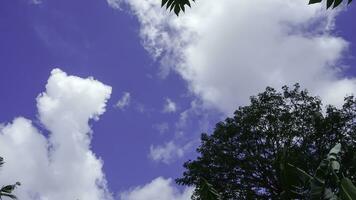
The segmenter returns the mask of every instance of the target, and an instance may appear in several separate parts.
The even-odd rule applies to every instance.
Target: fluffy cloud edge
[[[142,186],[138,186],[134,188],[127,191],[121,192],[119,196],[121,200],[190,200],[193,193],[194,188],[190,187],[187,187],[181,191],[176,187],[174,186],[172,182],[173,182],[171,178],[166,179],[162,177],[157,177],[149,183]]]
[[[91,130],[88,123],[90,119],[98,120],[100,115],[105,112],[106,103],[111,93],[111,87],[103,84],[90,77],[85,79],[74,76],[69,76],[59,69],[53,69],[46,85],[46,91],[37,96],[37,104],[40,121],[50,133],[48,139],[32,124],[31,120],[20,117],[15,118],[13,122],[0,127],[0,150],[7,163],[1,171],[2,180],[7,182],[20,181],[24,183],[15,191],[19,199],[28,199],[55,200],[63,199],[112,200],[112,194],[108,191],[105,175],[102,170],[103,161],[90,150]]]

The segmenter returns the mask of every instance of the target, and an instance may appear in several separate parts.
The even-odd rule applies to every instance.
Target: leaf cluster
[[[162,0],[162,2],[161,6],[164,7],[166,4],[166,9],[172,11],[172,9],[177,16],[178,16],[181,11],[185,12],[185,7],[186,5],[190,7],[191,7],[191,5],[190,1],[196,2],[194,1],[196,0]]]
[[[301,169],[293,165],[288,163],[284,163],[281,165],[283,177],[283,183],[284,190],[281,195],[283,199],[291,199],[332,200],[356,200],[356,188],[350,179],[344,176],[340,171],[341,166],[340,161],[341,144],[337,144],[331,149],[326,158],[322,160],[315,172],[314,176],[309,175],[308,173]]]
[[[334,9],[335,8],[339,6],[343,1],[344,0],[326,0],[326,5],[327,9],[332,8]],[[309,3],[310,4],[320,3],[323,1],[321,0],[310,0]],[[348,2],[349,5],[352,1],[353,0],[347,0]]]
[[[166,9],[171,11],[173,10],[176,15],[179,16],[179,14],[181,11],[185,12],[185,5],[191,7],[191,5],[190,1],[196,2],[194,1],[196,0],[162,0],[162,2],[161,6],[164,7],[166,4]],[[344,0],[326,0],[327,8],[335,8],[339,6],[343,1]],[[324,0],[309,0],[309,4],[313,4],[320,3]],[[348,4],[349,4],[353,1],[351,0],[347,0]]]

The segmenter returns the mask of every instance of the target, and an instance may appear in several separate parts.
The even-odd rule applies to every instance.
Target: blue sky
[[[196,157],[195,149],[199,144],[200,132],[211,132],[215,123],[229,115],[239,106],[247,104],[249,96],[261,91],[267,86],[279,88],[286,84],[291,85],[297,82],[328,103],[340,105],[344,96],[356,92],[355,65],[356,39],[352,19],[356,18],[355,5],[337,10],[326,10],[320,5],[307,6],[307,2],[291,0],[256,1],[264,5],[257,8],[257,3],[247,0],[237,2],[226,0],[217,6],[214,0],[200,1],[179,18],[159,7],[160,2],[152,0],[60,0],[5,0],[0,2],[0,90],[2,94],[0,101],[0,154],[8,161],[0,173],[2,183],[20,180],[24,183],[18,191],[20,197],[27,199],[121,199],[125,200],[158,199],[188,199],[191,189],[176,186],[172,180],[182,174],[184,161]],[[66,182],[60,175],[62,171],[68,171]]]

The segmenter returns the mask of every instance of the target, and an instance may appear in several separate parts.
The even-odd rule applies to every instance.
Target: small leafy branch
[[[343,1],[344,0],[326,0],[327,8],[327,9],[331,8],[335,8],[340,5]],[[321,0],[310,0],[309,3],[310,4],[320,3],[323,1]],[[348,2],[349,5],[352,1],[353,0],[347,0]]]
[[[345,177],[340,171],[340,158],[341,144],[336,144],[330,151],[325,159],[321,161],[313,177],[303,170],[289,163],[282,162],[280,167],[282,175],[282,185],[284,186],[284,190],[281,195],[282,199],[292,199],[333,200],[356,200],[356,188],[349,178]],[[283,154],[283,159],[285,162],[286,149]]]
[[[196,2],[194,1],[196,0],[162,0],[162,4],[161,5],[162,7],[166,6],[166,9],[171,11],[173,10],[176,15],[179,16],[179,14],[181,11],[185,12],[185,7],[186,5],[190,7],[191,7],[191,5],[190,1]],[[344,0],[326,0],[327,8],[335,8],[340,5],[343,1]],[[320,3],[324,0],[309,0],[309,4],[313,4]],[[352,1],[353,0],[347,0],[349,5]]]
[[[171,11],[173,10],[177,16],[179,15],[180,11],[186,12],[185,11],[185,5],[189,5],[187,6],[191,7],[191,3],[190,2],[191,0],[162,0],[162,4],[161,5],[162,7],[166,5],[166,9]],[[193,0],[191,1],[195,2],[195,0]]]
[[[12,185],[8,185],[1,187],[0,192],[0,200],[2,200],[2,197],[8,197],[12,199],[17,199],[17,197],[13,194],[12,193],[16,187],[16,186],[20,186],[21,184],[20,182],[16,182],[16,183]],[[4,160],[1,156],[0,159],[0,167],[4,164]]]

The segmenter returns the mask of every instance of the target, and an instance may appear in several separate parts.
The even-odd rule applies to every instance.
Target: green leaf
[[[0,191],[2,192],[11,193],[13,193],[11,192],[15,189],[15,185],[7,185],[3,187],[2,187]]]
[[[353,183],[352,183],[350,179],[346,178],[343,178],[341,181],[341,196],[346,200],[355,200],[356,198],[356,188]]]
[[[166,4],[168,0],[162,0],[162,2],[161,7],[162,7]]]
[[[171,11],[174,10],[175,14],[178,16],[180,12],[181,11],[185,12],[185,5],[189,5],[187,6],[191,7],[191,5],[190,1],[196,2],[194,1],[196,0],[162,0],[162,8],[165,4],[166,5],[166,9]]]
[[[190,1],[188,0],[186,0],[186,3],[185,4],[189,6],[190,8],[191,6]]]
[[[215,189],[206,179],[202,178],[202,183],[200,191],[202,199],[207,200],[222,200],[221,196],[220,195]]]
[[[282,160],[282,163],[280,167],[281,168],[282,178],[282,184],[284,187],[284,191],[281,195],[282,199],[300,199],[306,187],[305,187],[310,181],[313,177],[303,170],[289,163],[285,165]]]
[[[343,1],[344,0],[326,0],[327,4],[326,7],[327,9],[331,7],[334,9],[335,8],[339,6]],[[309,4],[313,4],[322,2],[322,0],[310,0],[309,3]],[[352,1],[353,0],[348,0],[348,4],[350,4]]]
[[[339,154],[341,150],[341,144],[338,143],[330,150],[328,154],[326,159],[322,160],[317,169],[315,173],[314,177],[311,182],[311,199],[319,199],[326,195],[327,191],[326,192],[327,188],[325,188],[325,183],[327,178],[330,173],[338,173],[340,166],[339,162],[337,160]]]
[[[329,155],[338,155],[340,153],[341,149],[341,144],[339,143],[337,144],[329,151]]]
[[[331,7],[333,5],[334,1],[335,0],[327,0],[327,9]]]
[[[303,182],[307,182],[311,180],[313,177],[303,170],[293,165],[288,163],[287,166],[287,167],[289,170],[293,170],[295,174],[296,174],[298,179]]]
[[[183,12],[185,12],[185,9],[184,4],[180,4],[180,7]]]
[[[175,5],[174,10],[175,13],[178,17],[180,10],[180,9],[179,5]]]
[[[320,199],[324,196],[325,182],[325,181],[317,179],[318,178],[313,178],[315,179],[312,179],[310,187],[310,196],[312,200]]]
[[[0,189],[0,192],[8,193],[12,193],[15,188],[17,187],[15,186],[20,186],[21,184],[20,182],[16,182],[16,183],[12,185],[8,185],[4,186]]]
[[[334,194],[330,188],[326,188],[324,191],[324,194],[323,199],[326,200],[338,200],[338,199],[337,195]]]
[[[310,0],[309,3],[309,4],[313,4],[322,2],[322,0]]]
[[[172,6],[175,4],[173,4],[175,0],[168,0],[166,8],[167,8],[167,9],[171,7],[172,10]]]
[[[4,193],[0,192],[0,200],[2,196],[4,196],[8,197],[12,199],[17,199],[17,197],[16,196],[12,194]]]
[[[335,8],[341,4],[343,0],[335,0],[334,3],[333,8]]]
[[[331,167],[334,172],[338,173],[340,169],[340,165],[338,161],[333,160],[332,162],[331,160]]]
[[[176,7],[173,5],[171,5],[170,10],[170,11],[174,10],[172,9]]]
[[[0,165],[1,167],[4,163],[4,160],[1,156],[0,158]]]

